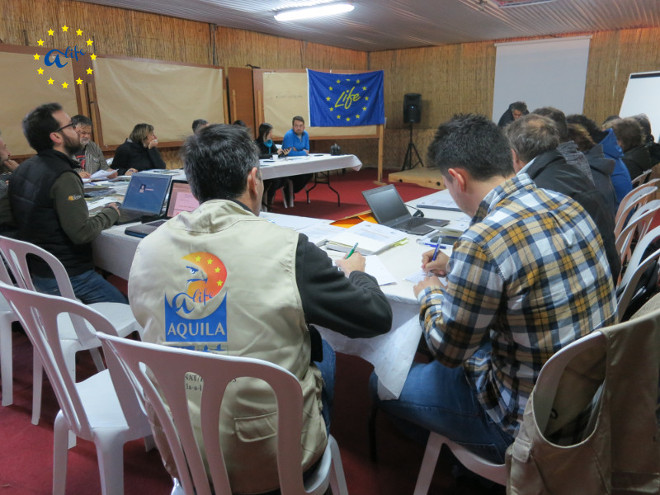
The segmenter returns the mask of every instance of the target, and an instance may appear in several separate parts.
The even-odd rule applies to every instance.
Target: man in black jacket
[[[37,151],[37,155],[20,164],[14,173],[9,188],[9,199],[18,231],[18,239],[32,243],[50,252],[62,262],[71,281],[76,297],[85,303],[100,302],[128,302],[123,294],[94,270],[91,242],[104,229],[115,223],[119,215],[118,204],[112,203],[90,218],[85,200],[82,180],[74,170],[80,165],[71,157],[80,149],[80,139],[69,116],[58,103],[43,104],[32,111],[23,119],[23,131],[31,147]],[[34,285],[39,291],[58,294],[57,283],[51,271],[45,263],[34,260],[30,265]]]
[[[614,219],[610,209],[608,209],[601,194],[579,169],[567,163],[557,148],[560,141],[560,134],[554,122],[547,117],[535,114],[530,114],[515,121],[506,127],[505,131],[512,149],[514,168],[517,173],[521,172],[527,173],[535,183],[539,187],[562,193],[576,200],[591,216],[602,237],[614,282],[616,282],[621,268],[620,258],[615,245],[614,230]]]

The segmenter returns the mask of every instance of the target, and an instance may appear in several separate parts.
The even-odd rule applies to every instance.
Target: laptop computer
[[[374,216],[378,223],[398,230],[417,235],[423,235],[450,223],[445,220],[429,219],[421,217],[413,217],[394,186],[391,184],[377,188],[364,191],[362,193]]]
[[[192,211],[198,207],[199,203],[192,193],[188,181],[175,179],[171,181],[165,218],[131,226],[127,226],[125,230],[126,234],[138,237],[145,237],[155,230],[161,225],[178,214],[183,211]]]
[[[162,175],[149,173],[137,173],[132,175],[124,197],[124,200],[120,208],[120,217],[116,224],[122,224],[139,221],[146,219],[152,220],[159,217],[170,185],[171,177],[166,175]]]

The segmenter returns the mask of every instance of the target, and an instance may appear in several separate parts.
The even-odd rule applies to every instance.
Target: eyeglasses
[[[75,124],[72,122],[59,128],[54,131],[55,132],[59,132],[69,127],[73,127]]]

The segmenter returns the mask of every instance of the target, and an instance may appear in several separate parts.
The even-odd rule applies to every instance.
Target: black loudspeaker
[[[421,94],[414,93],[404,94],[403,115],[403,119],[404,123],[417,123],[421,122],[421,117],[422,105]]]

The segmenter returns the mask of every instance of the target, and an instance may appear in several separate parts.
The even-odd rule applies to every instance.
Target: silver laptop
[[[364,191],[362,193],[374,216],[378,223],[399,230],[412,234],[419,235],[423,235],[448,224],[447,220],[428,219],[421,216],[413,216],[403,201],[395,187],[391,184],[377,188]]]

